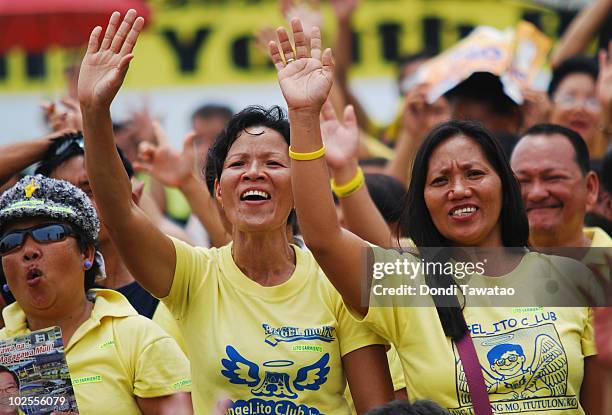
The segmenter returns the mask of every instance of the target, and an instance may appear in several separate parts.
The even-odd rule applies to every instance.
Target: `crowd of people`
[[[402,110],[391,126],[376,126],[350,89],[351,18],[358,4],[357,0],[332,0],[339,30],[334,48],[325,48],[319,26],[304,27],[299,8],[285,8],[290,27],[259,34],[275,67],[287,110],[250,105],[236,112],[221,105],[204,105],[192,114],[192,128],[179,152],[172,148],[160,123],[144,112],[126,124],[114,123],[109,109],[123,82],[145,21],[133,10],[112,14],[106,28],[93,28],[72,96],[44,106],[50,135],[0,147],[0,257],[2,261],[2,340],[59,325],[80,414],[394,414],[606,414],[612,411],[612,319],[609,307],[612,230],[612,44],[595,59],[576,54],[587,46],[583,28],[599,24],[601,13],[612,13],[612,1],[599,0],[580,14],[554,53],[552,78],[547,92],[523,89],[523,106],[508,97],[497,74],[478,72],[430,103],[427,84],[414,83],[416,71],[431,55],[425,52],[401,60]],[[465,259],[485,265],[468,282],[476,286],[523,290],[520,302],[510,304],[489,295],[487,306],[455,293],[462,277],[426,268],[411,278],[393,270],[390,289],[427,287],[419,303],[407,295],[375,298],[374,264],[453,264]],[[19,413],[8,397],[18,396],[20,380],[12,370],[0,365],[0,413]],[[562,295],[544,296],[581,277],[572,294],[589,300],[568,304]],[[599,282],[593,289],[585,281]]]

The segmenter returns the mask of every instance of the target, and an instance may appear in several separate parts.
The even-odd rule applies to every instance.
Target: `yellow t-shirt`
[[[227,414],[349,414],[349,409],[343,394],[346,386],[341,357],[361,347],[385,343],[362,324],[354,322],[343,304],[340,296],[327,280],[310,252],[293,247],[296,255],[296,268],[289,280],[277,286],[263,287],[245,276],[233,261],[230,244],[218,249],[195,248],[173,238],[177,256],[175,274],[169,295],[162,299],[179,323],[193,368],[193,399],[195,412],[199,414],[211,413],[217,399],[228,396],[235,405]]]
[[[150,398],[164,396],[188,389],[191,382],[189,376],[189,362],[174,340],[149,319],[139,315],[122,294],[112,290],[92,290],[96,293],[95,303],[90,317],[76,331],[65,348],[66,359],[69,369],[80,414],[104,414],[141,415],[135,397]],[[0,332],[0,338],[8,338],[29,333],[25,314],[17,302],[3,309],[6,326]]]
[[[596,227],[587,227],[583,229],[583,233],[587,238],[591,240],[591,247],[598,248],[612,247],[612,239],[603,229]]]
[[[160,326],[164,331],[175,339],[182,351],[186,354],[185,342],[177,322],[163,302],[160,301],[151,319]]]
[[[519,413],[536,413],[544,415],[563,414],[585,414],[579,403],[585,357],[596,354],[589,308],[517,307],[464,307],[464,314],[478,354],[494,414]],[[449,410],[451,414],[471,414],[471,399],[457,349],[445,335],[432,300],[429,307],[371,307],[363,320],[396,347],[403,371],[410,400],[431,399]],[[517,286],[530,278],[531,270],[538,270],[551,259],[539,253],[527,253],[515,270],[500,279],[502,285]],[[406,257],[418,260],[410,255],[403,256],[392,250],[375,250],[375,260],[391,262]],[[568,259],[559,258],[561,265]]]

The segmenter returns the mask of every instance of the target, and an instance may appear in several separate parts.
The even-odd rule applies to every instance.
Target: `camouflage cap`
[[[41,175],[26,176],[0,196],[0,228],[13,221],[33,217],[49,218],[75,225],[90,242],[96,242],[100,226],[99,220],[96,211],[87,195],[78,188],[66,181],[54,179]]]

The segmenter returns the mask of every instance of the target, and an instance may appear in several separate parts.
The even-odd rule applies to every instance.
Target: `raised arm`
[[[580,53],[584,53],[592,39],[601,27],[612,10],[612,0],[597,0],[586,6],[573,20],[557,44],[551,56],[551,63],[553,67],[557,67],[561,62]]]
[[[397,179],[407,187],[409,186],[414,159],[423,140],[430,130],[436,125],[450,119],[450,109],[446,98],[441,97],[433,103],[429,104],[426,99],[428,87],[423,84],[414,88],[407,94],[403,116],[402,125],[394,155],[386,169],[387,174]]]
[[[308,161],[293,160],[291,168],[294,199],[302,233],[305,241],[330,280],[348,303],[363,312],[367,311],[367,307],[360,308],[361,290],[361,276],[365,243],[362,239],[341,228],[338,222],[329,185],[329,176],[324,158],[319,157]],[[279,84],[288,106],[291,126],[291,150],[296,153],[306,153],[315,152],[323,146],[320,128],[319,115],[323,104],[327,98],[333,82],[333,62],[331,50],[321,51],[320,29],[313,27],[310,51],[306,42],[301,23],[297,18],[291,21],[295,42],[295,54],[287,32],[283,27],[277,30],[279,44],[270,41],[269,49],[274,64],[278,71]]]
[[[70,132],[77,132],[73,130],[62,130],[64,131],[55,132],[43,137],[25,141],[18,142],[0,146],[0,186],[5,183],[22,170],[32,164],[42,159],[52,142],[56,139]]]
[[[353,106],[359,126],[366,131],[370,131],[371,120],[358,98],[354,94],[350,88],[349,81],[349,70],[352,63],[353,40],[352,35],[352,19],[355,11],[358,5],[358,0],[330,0],[336,19],[337,27],[337,31],[336,40],[334,45],[335,55],[335,84],[331,94],[341,94],[342,100],[333,99],[334,102],[341,101]]]
[[[78,92],[82,112],[86,148],[85,152],[87,171],[99,213],[104,224],[130,271],[143,287],[156,296],[163,297],[169,293],[173,277],[176,259],[173,244],[147,217],[132,200],[131,185],[115,147],[110,111],[111,103],[120,88],[128,69],[129,63],[133,57],[132,52],[145,20],[133,10],[129,10],[122,21],[118,11],[112,14],[104,37],[100,43],[101,27],[93,29],[79,75]]]
[[[608,50],[601,50],[598,55],[599,61],[599,73],[597,83],[597,95],[602,107],[603,118],[601,128],[605,143],[604,149],[608,147],[612,141],[612,39],[608,46]]]
[[[337,117],[332,105],[328,101],[324,104],[321,114],[321,129],[322,137],[326,147],[326,160],[334,181],[336,185],[341,186],[348,184],[357,176],[359,169],[358,161],[359,141],[359,132],[354,111],[352,106],[346,106],[342,123]],[[346,228],[365,240],[373,244],[386,247],[393,244],[391,231],[371,198],[366,186],[363,184],[356,190],[349,189],[345,194],[337,194],[343,214]]]

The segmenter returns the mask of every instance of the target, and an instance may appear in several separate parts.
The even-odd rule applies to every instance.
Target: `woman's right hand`
[[[99,39],[103,28],[99,26],[95,27],[90,36],[87,50],[81,65],[78,84],[78,95],[82,108],[98,107],[109,108],[112,101],[122,84],[128,69],[129,63],[133,57],[132,52],[139,34],[144,25],[144,19],[137,16],[137,12],[131,8],[126,14],[124,20],[117,29],[121,16],[119,12],[115,12],[111,15],[107,29],[101,44]]]
[[[277,29],[279,43],[271,41],[268,46],[271,58],[278,72],[279,83],[290,112],[305,112],[318,115],[324,102],[327,98],[333,82],[333,62],[331,48],[321,52],[321,34],[319,28],[313,26],[311,35],[310,50],[300,20],[293,18],[291,23],[295,44],[295,53],[286,29],[282,27]]]

